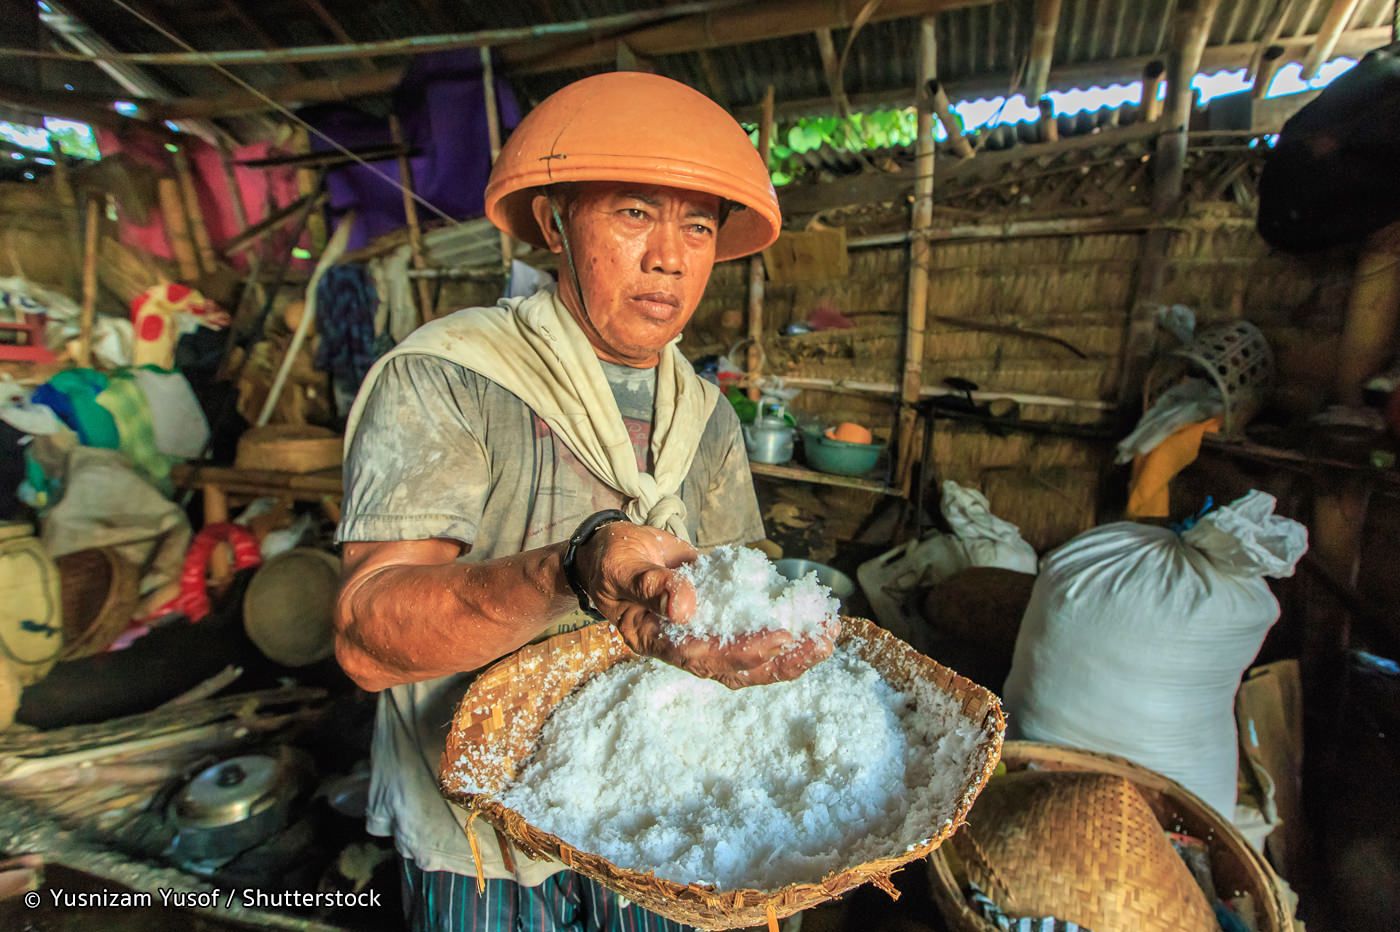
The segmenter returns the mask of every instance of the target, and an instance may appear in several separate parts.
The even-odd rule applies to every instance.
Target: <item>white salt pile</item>
[[[695,587],[698,609],[687,624],[667,626],[666,635],[675,642],[687,638],[716,638],[725,644],[742,635],[776,629],[791,632],[797,640],[815,637],[828,624],[838,619],[839,603],[812,572],[795,581],[782,576],[764,554],[751,548],[740,546],[722,546],[700,556],[697,560],[680,568],[677,573]]]
[[[679,882],[771,890],[788,883],[818,880],[828,873],[880,857],[900,854],[926,841],[951,818],[970,773],[979,733],[953,700],[929,685],[913,696],[898,692],[868,663],[843,644],[830,659],[794,681],[733,691],[648,658],[625,662],[594,678],[562,703],[546,723],[534,756],[499,799],[538,827],[583,850],[599,853],[620,866]]]

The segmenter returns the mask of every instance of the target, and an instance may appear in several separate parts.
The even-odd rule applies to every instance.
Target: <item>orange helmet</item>
[[[684,84],[649,73],[613,72],[585,78],[560,89],[525,116],[507,140],[496,161],[485,191],[485,216],[512,237],[539,246],[546,244],[530,207],[539,187],[570,182],[603,181],[644,182],[713,194],[743,209],[731,209],[718,233],[716,261],[746,256],[764,249],[778,237],[781,221],[777,197],[768,173],[751,140],[735,120],[714,101]]]

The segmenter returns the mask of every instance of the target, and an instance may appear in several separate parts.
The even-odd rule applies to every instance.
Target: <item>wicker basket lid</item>
[[[1150,806],[1130,781],[1120,776],[1086,773],[1020,772],[992,779],[970,814],[967,829],[974,843],[961,848],[969,877],[1009,913],[1018,916],[1052,916],[1096,930],[1134,930],[1138,932],[1211,932],[1218,928],[1211,906],[1163,831]]]
[[[264,655],[283,666],[300,667],[324,660],[334,653],[333,618],[340,573],[339,559],[316,548],[296,548],[268,560],[257,572],[248,586],[243,605],[244,625],[248,636]]]

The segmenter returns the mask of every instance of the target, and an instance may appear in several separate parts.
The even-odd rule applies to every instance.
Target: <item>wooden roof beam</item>
[[[818,29],[846,28],[850,26],[869,0],[776,0],[764,3],[741,3],[643,28],[578,45],[568,38],[503,47],[499,57],[514,73],[543,73],[609,63],[616,58],[616,43],[623,39],[636,54],[655,57],[792,36]],[[920,17],[958,8],[988,5],[996,0],[884,0],[870,16],[868,22]]]
[[[1035,0],[1034,23],[1025,83],[1026,100],[1038,100],[1046,93],[1053,56],[1055,42],[1063,0]]]
[[[1256,84],[1260,68],[1269,48],[1275,46],[1282,31],[1283,26],[1299,0],[1276,0],[1271,13],[1263,28],[1260,38],[1247,68],[1247,80]]]
[[[300,0],[326,28],[337,42],[352,46],[356,42],[340,22],[324,5],[320,0]],[[355,59],[355,66],[362,71],[372,71],[374,66],[364,59]]]
[[[1159,56],[1141,55],[1088,63],[1051,67],[1048,90],[1065,90],[1102,84],[1127,82],[1139,79],[1144,68]],[[1200,68],[1204,70],[1220,70],[1246,66],[1256,49],[1256,43],[1250,42],[1207,47],[1202,54]],[[1339,39],[1333,54],[1360,55],[1391,40],[1389,26],[1346,31]],[[1006,77],[987,77],[946,83],[955,100],[998,97],[1006,93]],[[857,111],[916,105],[914,94],[904,87],[887,91],[849,95],[852,107]],[[831,113],[833,109],[829,96],[778,101],[775,118],[781,123],[798,117]],[[1309,35],[1282,39],[1278,44],[1285,49],[1282,62],[1299,61],[1315,37]],[[738,120],[753,122],[757,119],[758,107],[746,106],[733,111]]]
[[[1309,80],[1316,76],[1322,65],[1331,58],[1341,36],[1352,19],[1361,0],[1332,0],[1326,15],[1317,35],[1303,60],[1302,79]]]

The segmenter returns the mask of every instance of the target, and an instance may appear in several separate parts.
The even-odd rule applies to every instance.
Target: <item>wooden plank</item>
[[[882,495],[898,495],[899,491],[875,480],[829,474],[800,467],[750,462],[750,471],[755,476],[816,484],[851,488]]]

